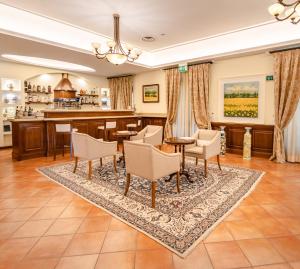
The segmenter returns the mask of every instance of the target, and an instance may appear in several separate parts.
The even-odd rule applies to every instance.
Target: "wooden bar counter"
[[[98,126],[104,125],[107,120],[116,120],[117,124],[117,130],[126,130],[127,123],[136,123],[138,118],[142,119],[142,127],[149,125],[158,125],[165,126],[166,119],[166,115],[162,114],[136,114],[132,111],[127,110],[121,111],[120,110],[108,111],[60,110],[48,110],[44,112],[45,118],[41,119],[17,119],[12,121],[12,134],[13,147],[12,155],[13,159],[20,160],[53,155],[53,150],[54,132],[56,123],[70,123],[72,127],[77,128],[79,132],[86,133],[96,138],[99,138],[98,130]],[[226,126],[225,130],[227,139],[227,152],[242,155],[243,149],[243,139],[246,125],[252,127],[252,155],[260,157],[268,158],[272,155],[273,141],[273,135],[274,125],[246,124],[241,124],[218,122],[212,122],[212,129],[219,129],[222,125]],[[57,135],[57,153],[62,147],[62,139]],[[66,139],[66,144],[70,142]]]
[[[126,125],[130,123],[136,123],[137,118],[142,118],[142,127],[151,124],[160,125],[164,126],[166,118],[165,115],[136,115],[132,110],[112,110],[104,111],[100,110],[96,111],[72,110],[46,110],[44,113],[45,118],[39,119],[34,118],[32,119],[27,118],[12,120],[12,150],[12,158],[18,160],[28,159],[37,157],[50,156],[53,154],[53,146],[55,131],[55,124],[60,123],[70,123],[73,128],[77,128],[79,132],[88,134],[99,139],[98,126],[104,125],[107,120],[111,121],[114,120],[117,122],[117,130],[127,130]],[[62,148],[62,139],[57,134],[57,151]],[[64,143],[69,144],[69,138],[66,138]]]

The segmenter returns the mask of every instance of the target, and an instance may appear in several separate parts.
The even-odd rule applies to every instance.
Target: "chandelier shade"
[[[133,62],[138,59],[142,52],[140,49],[134,49],[131,45],[127,44],[122,45],[120,39],[120,30],[119,21],[120,17],[117,13],[113,15],[114,21],[114,40],[108,40],[106,46],[107,44],[108,50],[105,52],[101,52],[101,44],[96,42],[94,42],[91,44],[93,48],[95,55],[98,59],[106,59],[111,63],[117,65],[123,64],[127,61],[129,62]]]
[[[293,2],[286,0],[277,0],[277,3],[275,3],[268,8],[269,13],[273,16],[279,21],[291,20],[291,23],[295,24],[299,23],[300,19],[300,0],[293,1]]]

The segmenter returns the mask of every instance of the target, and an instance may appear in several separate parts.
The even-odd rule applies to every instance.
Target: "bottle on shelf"
[[[48,90],[48,93],[51,93],[51,85],[48,85],[48,89],[47,87]]]
[[[28,112],[28,116],[32,116],[33,114],[33,110],[29,105]]]
[[[37,85],[37,92],[41,92],[41,86],[39,85]]]
[[[32,87],[30,81],[28,84],[27,91],[30,92],[32,91]]]
[[[32,92],[36,92],[37,91],[35,83],[32,87]]]
[[[26,93],[28,90],[28,82],[26,81],[24,81],[24,89]]]
[[[42,88],[42,92],[45,93],[47,92],[46,87],[44,85]]]
[[[25,108],[23,112],[23,116],[26,117],[28,116],[28,113],[26,105]]]

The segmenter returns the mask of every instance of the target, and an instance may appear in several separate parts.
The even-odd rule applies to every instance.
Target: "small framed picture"
[[[158,103],[159,101],[159,84],[152,84],[150,85],[143,85],[143,102],[146,103]]]

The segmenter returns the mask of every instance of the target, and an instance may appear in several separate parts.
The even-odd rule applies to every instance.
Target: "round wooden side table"
[[[131,136],[134,136],[138,134],[138,132],[136,131],[118,131],[113,134],[114,135],[116,136],[118,141],[121,140],[122,144],[122,157],[121,155],[117,163],[123,163],[123,167],[125,167],[125,157],[124,146],[123,141],[125,140],[129,140]]]
[[[190,178],[189,174],[187,170],[185,170],[185,147],[186,145],[190,145],[195,143],[195,139],[191,138],[181,137],[174,137],[165,139],[166,144],[174,145],[175,147],[175,152],[177,152],[177,147],[178,147],[182,154],[182,159],[180,175],[184,175],[187,179],[187,180],[192,183],[194,182],[190,180]],[[172,173],[169,180],[171,180],[174,175]]]

